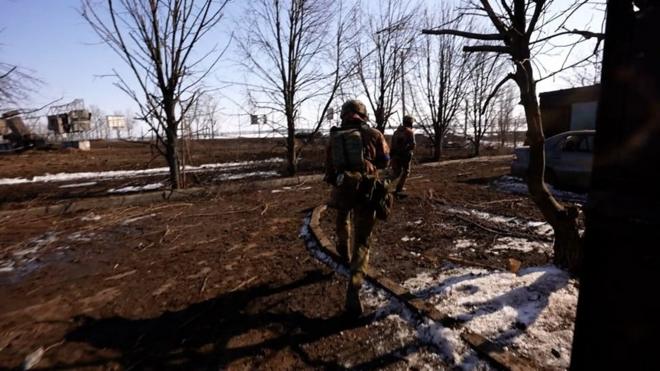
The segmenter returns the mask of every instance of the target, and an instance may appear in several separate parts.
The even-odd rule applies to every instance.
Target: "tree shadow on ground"
[[[522,275],[536,273],[541,269],[543,273],[528,285],[518,287],[487,300],[475,302],[467,302],[463,304],[466,308],[471,308],[468,312],[455,317],[457,324],[465,324],[480,316],[485,316],[501,310],[505,307],[515,308],[517,314],[516,318],[509,327],[500,332],[496,337],[490,340],[501,346],[506,347],[512,344],[516,338],[523,334],[528,327],[535,323],[543,311],[548,306],[551,294],[566,286],[569,282],[569,275],[560,273],[558,269],[543,270],[544,268],[529,269]],[[449,291],[462,291],[472,295],[479,291],[478,286],[469,284],[471,280],[478,279],[484,275],[465,274],[460,276],[446,278],[444,281],[432,286],[414,293],[415,296],[423,298],[427,300],[431,297],[446,292],[448,286],[454,287]]]
[[[349,329],[365,326],[374,321],[373,315],[351,321],[340,314],[329,318],[314,318],[302,313],[285,309],[287,305],[278,305],[287,299],[287,293],[304,286],[320,283],[331,278],[333,273],[322,273],[316,269],[297,281],[279,286],[261,285],[233,292],[202,302],[191,305],[179,311],[164,313],[157,318],[139,319],[116,317],[98,319],[82,316],[76,319],[79,325],[65,336],[66,341],[87,343],[99,349],[109,348],[120,353],[118,357],[99,359],[92,362],[56,365],[53,369],[64,369],[103,365],[113,361],[128,369],[218,369],[244,357],[248,357],[257,364],[264,362],[280,350],[286,349],[295,354],[292,367],[301,366],[317,368],[341,369],[345,367],[333,361],[314,359],[305,351],[304,345]],[[280,294],[274,303],[256,308],[253,304],[255,300]],[[398,358],[390,356],[367,361],[365,365],[386,364]]]

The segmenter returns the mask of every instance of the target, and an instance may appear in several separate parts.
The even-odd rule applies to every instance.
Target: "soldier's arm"
[[[416,142],[414,132],[411,130],[410,129],[409,136],[409,150],[414,150],[416,147]]]
[[[386,168],[388,166],[390,158],[390,152],[389,147],[385,138],[383,134],[379,132],[379,134],[376,145],[376,157],[374,163],[375,166],[380,169]]]

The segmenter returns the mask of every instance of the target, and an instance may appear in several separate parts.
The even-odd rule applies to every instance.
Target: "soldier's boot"
[[[407,179],[410,173],[410,171],[409,167],[408,167],[401,169],[401,174],[398,181],[395,193],[403,195],[403,193],[406,190],[405,185]]]
[[[336,247],[337,251],[338,254],[341,260],[341,263],[348,264],[350,263],[348,245],[343,243],[338,243]]]
[[[356,285],[352,278],[348,286],[346,297],[345,310],[347,315],[354,317],[358,317],[362,315],[364,310],[361,302],[359,296],[359,290],[361,285]]]

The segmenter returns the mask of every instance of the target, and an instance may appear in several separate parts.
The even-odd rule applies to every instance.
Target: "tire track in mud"
[[[424,343],[437,350],[442,359],[450,365],[466,369],[473,369],[484,364],[478,355],[494,364],[497,368],[511,370],[534,370],[539,368],[533,361],[513,353],[494,343],[485,337],[468,329],[464,329],[458,337],[453,330],[463,327],[461,322],[440,312],[431,304],[417,297],[390,279],[372,271],[367,274],[365,283],[359,294],[368,301],[386,303],[374,312],[374,318],[383,318],[394,314],[403,319],[409,326],[416,330],[418,338]],[[349,274],[348,268],[338,262],[338,257],[332,248],[332,244],[320,228],[319,219],[326,206],[318,206],[308,213],[304,219],[299,235],[304,241],[306,249],[318,260],[346,278]],[[466,343],[474,350],[462,356],[455,350],[461,342]]]

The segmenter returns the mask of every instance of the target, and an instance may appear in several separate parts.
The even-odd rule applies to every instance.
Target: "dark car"
[[[578,130],[565,132],[546,139],[545,143],[546,165],[546,173],[545,177],[547,182],[561,188],[579,189],[583,190],[589,188],[593,158],[593,146],[595,130]],[[529,147],[525,146],[514,149],[514,158],[511,168],[511,175],[526,178],[529,162]]]

